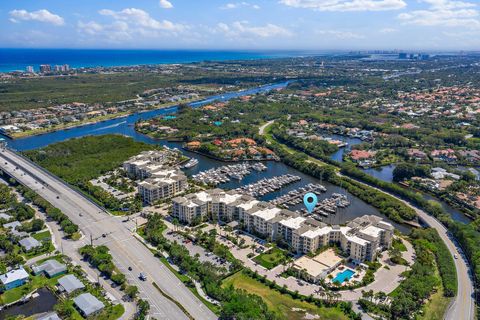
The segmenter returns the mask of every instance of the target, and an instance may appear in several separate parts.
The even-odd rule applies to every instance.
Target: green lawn
[[[233,285],[236,288],[243,289],[250,293],[261,296],[271,311],[275,312],[280,319],[296,320],[297,319],[305,319],[306,313],[318,317],[318,319],[327,320],[345,320],[349,318],[340,310],[336,308],[318,307],[310,303],[294,299],[289,295],[281,293],[240,272],[239,272],[223,280],[223,286]]]
[[[46,230],[47,231],[44,231],[37,233],[31,236],[34,238],[39,241],[45,240],[49,240],[51,239],[51,235],[50,231]]]
[[[40,248],[39,250],[32,250],[26,253],[24,253],[22,254],[26,260],[39,256],[46,253],[50,253],[56,250],[52,242],[50,241],[48,241],[48,247],[44,247],[46,248],[44,250]]]
[[[276,247],[273,248],[265,253],[263,253],[255,257],[253,260],[262,266],[268,269],[271,269],[277,266],[283,262],[287,257],[284,251]]]

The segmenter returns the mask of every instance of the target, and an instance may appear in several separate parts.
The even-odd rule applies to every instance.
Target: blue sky
[[[20,0],[16,1],[3,1],[0,5],[0,47],[57,48],[131,48],[160,49],[269,49],[292,50],[381,49],[466,50],[480,50],[480,2],[476,0],[275,0],[254,1],[200,0]]]

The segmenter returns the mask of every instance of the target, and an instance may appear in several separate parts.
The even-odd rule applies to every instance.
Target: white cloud
[[[273,37],[287,37],[292,35],[292,32],[284,28],[274,24],[269,23],[263,26],[251,26],[248,22],[244,21],[236,21],[229,25],[224,23],[219,23],[217,26],[217,30],[223,33],[227,36],[232,38],[245,37],[243,38],[254,37],[266,38]]]
[[[77,29],[81,38],[84,43],[94,43],[102,40],[111,43],[119,44],[128,41],[136,42],[141,41],[149,41],[175,36],[182,34],[182,37],[188,37],[187,32],[190,28],[186,25],[174,23],[168,20],[158,20],[153,18],[147,12],[140,9],[132,8],[127,8],[120,11],[115,11],[107,9],[103,9],[98,12],[101,15],[112,18],[111,23],[100,23],[96,21],[91,21],[87,22],[79,21],[77,25]]]
[[[98,37],[104,38],[110,42],[118,42],[132,39],[133,37],[134,30],[131,30],[126,22],[120,21],[116,21],[110,24],[100,24],[94,21],[90,21],[85,23],[79,20],[77,27],[80,32],[89,36]]]
[[[393,33],[398,31],[397,29],[391,28],[384,28],[378,31],[381,32],[379,33],[386,34]]]
[[[60,16],[52,13],[45,9],[41,9],[41,10],[29,12],[25,10],[14,10],[9,12],[10,16],[10,21],[17,23],[17,22],[22,21],[37,21],[41,22],[48,23],[58,26],[64,25],[64,19]]]
[[[407,6],[406,2],[403,0],[280,0],[280,3],[291,7],[311,9],[319,11],[377,11],[396,10],[401,9]]]
[[[399,14],[398,18],[406,24],[410,24],[422,26],[436,26],[455,27],[480,28],[479,12],[476,8],[476,4],[468,2],[448,0],[423,0],[422,2],[429,4],[428,8],[424,10],[415,10],[410,12]]]
[[[159,3],[160,7],[164,8],[165,9],[169,9],[173,8],[173,6],[171,2],[167,0],[159,0]]]
[[[81,21],[79,21],[77,25],[79,29],[90,35],[95,35],[101,32],[105,29],[104,25],[98,23],[94,21],[90,21],[86,23],[84,23]]]
[[[160,21],[155,19],[150,16],[147,12],[140,9],[132,8],[127,8],[120,11],[114,11],[107,9],[103,9],[99,11],[99,14],[106,16],[110,16],[119,21],[125,21],[133,25],[136,25],[145,28],[155,30],[178,31],[186,30],[186,26],[179,24],[174,23],[168,20],[164,20]]]
[[[233,9],[237,9],[243,7],[248,7],[254,9],[260,9],[260,6],[255,4],[251,4],[247,2],[238,2],[234,3],[229,3],[219,8],[225,10]]]
[[[318,30],[314,32],[318,35],[337,38],[338,39],[363,39],[366,37],[360,34],[348,31],[332,30]]]

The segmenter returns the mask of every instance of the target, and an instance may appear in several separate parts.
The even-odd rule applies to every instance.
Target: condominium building
[[[173,210],[172,215],[183,222],[192,223],[196,218],[200,220],[206,218],[228,222],[233,221],[239,221],[243,229],[249,232],[273,241],[282,240],[295,251],[299,253],[312,253],[325,246],[336,244],[355,262],[373,261],[380,250],[390,248],[393,235],[393,226],[376,216],[368,215],[356,218],[344,226],[331,226],[324,223],[288,210],[278,208],[271,204],[257,200],[253,197],[239,194],[234,191],[226,192],[220,189],[214,189],[195,193],[173,199]]]
[[[182,171],[175,169],[156,170],[151,177],[138,183],[138,191],[144,203],[151,205],[160,200],[170,198],[187,189],[188,185],[187,178]]]
[[[40,72],[43,73],[47,73],[51,72],[51,65],[45,64],[41,65],[40,66]]]
[[[151,205],[160,200],[170,198],[187,189],[188,185],[187,178],[181,170],[169,167],[175,160],[178,152],[168,149],[163,150],[159,150],[145,151],[136,156],[132,157],[123,163],[123,168],[129,177],[133,179],[144,180],[137,184],[139,193],[144,203]]]
[[[142,180],[151,177],[153,172],[160,170],[172,159],[173,153],[174,151],[166,149],[168,150],[155,150],[145,151],[131,158],[123,163],[123,168],[130,178]]]
[[[373,261],[377,253],[383,249],[389,248],[391,245],[394,227],[389,223],[385,222],[379,217],[372,215],[366,215],[357,218],[348,223],[347,226],[329,226],[325,225],[317,228],[308,228],[307,231],[300,229],[294,233],[292,245],[298,252],[314,252],[325,245],[332,244],[339,244],[342,249],[354,262]]]

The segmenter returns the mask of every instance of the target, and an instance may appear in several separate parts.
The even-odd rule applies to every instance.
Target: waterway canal
[[[128,116],[73,128],[61,130],[45,134],[14,140],[6,139],[10,147],[19,151],[41,148],[50,144],[89,135],[120,134],[131,137],[138,141],[154,144],[165,145],[181,149],[181,144],[162,140],[156,140],[135,131],[134,126],[135,122],[152,118],[158,116],[176,112],[179,106],[172,106],[167,108],[132,114]],[[319,180],[304,174],[282,163],[269,162],[267,172],[255,172],[240,181],[233,180],[218,187],[230,189],[262,179],[289,173],[300,176],[302,180],[298,182],[285,187],[278,191],[264,196],[262,200],[270,200],[291,190],[309,183],[321,183],[327,187],[327,192],[320,196],[320,200],[334,193],[341,193],[347,195],[352,204],[344,209],[339,209],[338,213],[324,220],[330,223],[343,223],[355,217],[367,214],[381,215],[376,209],[350,194],[341,188]],[[261,86],[256,88],[213,96],[197,102],[191,103],[191,107],[198,107],[216,101],[225,101],[247,95],[265,92],[285,87],[289,82]],[[199,155],[183,151],[188,155],[199,159],[199,165],[185,172],[189,175],[211,168],[229,164]],[[350,146],[360,143],[361,139],[353,138],[343,138]],[[345,150],[343,149],[331,156],[336,160],[341,160]],[[404,226],[397,226],[402,232],[407,232],[408,228]]]

